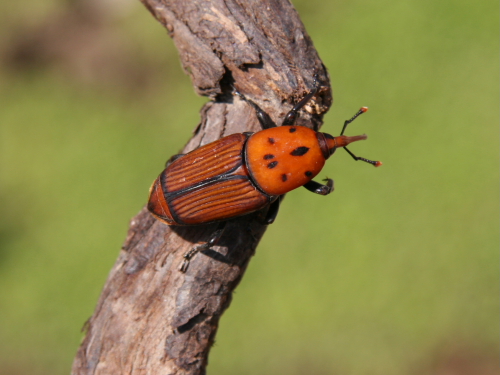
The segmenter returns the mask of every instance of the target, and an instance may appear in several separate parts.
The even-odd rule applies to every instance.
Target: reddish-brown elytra
[[[347,125],[369,109],[363,106],[350,120],[345,121],[341,134],[337,137],[294,124],[299,112],[320,90],[320,83],[298,103],[291,110],[285,117],[282,126],[276,127],[266,114],[254,103],[235,90],[235,94],[248,103],[256,110],[257,116],[264,130],[254,133],[233,134],[198,148],[185,155],[176,155],[170,159],[165,169],[154,182],[150,190],[148,209],[155,218],[169,225],[195,225],[221,221],[218,228],[207,242],[195,247],[185,255],[180,270],[185,273],[192,257],[199,251],[205,250],[214,245],[222,235],[225,225],[225,220],[253,212],[270,205],[264,224],[271,224],[277,216],[281,195],[301,186],[317,194],[326,195],[333,191],[333,180],[326,179],[326,186],[312,180],[322,169],[326,160],[341,146],[356,160],[361,160],[377,167],[383,163],[355,156],[346,146],[353,142],[366,139],[366,134],[352,137],[343,135]]]

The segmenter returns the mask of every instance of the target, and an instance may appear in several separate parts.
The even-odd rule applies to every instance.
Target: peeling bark
[[[230,221],[224,234],[216,247],[193,258],[186,274],[178,271],[183,255],[198,242],[206,240],[216,228],[216,224],[187,227],[170,227],[155,220],[144,208],[131,222],[126,241],[103,289],[94,314],[86,324],[86,336],[77,353],[72,370],[72,374],[204,374],[210,348],[213,342],[221,315],[230,304],[232,292],[239,283],[265,229],[255,218],[263,212],[246,215]],[[317,74],[324,87],[314,102],[302,112],[296,124],[318,128],[332,100],[327,74],[293,6],[286,0],[141,0],[154,17],[164,25],[177,47],[184,70],[190,75],[197,93],[213,98],[201,109],[201,122],[192,138],[185,147],[184,153],[233,133],[260,130],[253,108],[231,94],[233,86],[260,106],[278,125],[293,104],[313,87],[313,75]]]

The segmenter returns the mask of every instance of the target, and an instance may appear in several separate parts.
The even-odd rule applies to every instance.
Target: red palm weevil
[[[322,169],[326,160],[341,146],[356,160],[360,160],[378,167],[383,163],[356,156],[345,147],[352,142],[367,139],[366,135],[348,137],[344,135],[347,125],[369,109],[363,106],[351,119],[345,121],[341,134],[336,137],[294,124],[299,112],[319,91],[321,87],[315,78],[316,87],[292,108],[285,117],[281,126],[277,127],[257,105],[235,90],[235,94],[254,108],[263,130],[255,133],[242,133],[230,135],[196,149],[186,154],[174,155],[168,162],[166,167],[153,184],[150,190],[147,208],[155,218],[169,225],[195,225],[221,221],[218,228],[206,243],[196,246],[184,255],[184,261],[180,268],[182,272],[186,271],[190,260],[197,252],[205,250],[216,244],[222,235],[227,219],[247,214],[270,206],[264,224],[271,224],[277,216],[281,195],[301,186],[316,194],[327,195],[333,191],[333,179],[325,179],[326,186],[312,180]]]

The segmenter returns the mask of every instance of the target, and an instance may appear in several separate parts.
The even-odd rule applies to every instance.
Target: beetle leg
[[[266,225],[272,224],[275,220],[279,211],[280,203],[283,196],[281,195],[273,202],[272,202],[262,223]]]
[[[212,235],[209,240],[205,243],[195,246],[190,250],[183,255],[184,260],[180,268],[179,267],[180,272],[185,273],[189,266],[190,261],[198,252],[206,250],[213,246],[218,242],[222,235],[226,226],[226,222],[221,222],[218,227],[218,228]]]
[[[186,154],[177,154],[175,155],[174,155],[166,162],[165,167],[166,168],[172,163],[179,158],[185,155]]]
[[[288,112],[283,121],[282,125],[293,125],[298,117],[299,113],[298,111],[304,107],[319,91],[321,87],[320,83],[317,79],[317,74],[315,74],[314,79],[315,86],[313,90],[308,94]]]
[[[276,127],[275,123],[272,120],[268,115],[268,114],[261,109],[257,104],[250,100],[245,97],[245,96],[235,89],[234,88],[234,93],[242,100],[246,102],[252,106],[256,112],[256,115],[260,124],[263,129],[266,129]]]
[[[324,185],[312,180],[303,185],[306,189],[314,193],[322,195],[327,195],[334,191],[334,181],[331,179],[327,178],[322,181],[327,181],[327,185]]]

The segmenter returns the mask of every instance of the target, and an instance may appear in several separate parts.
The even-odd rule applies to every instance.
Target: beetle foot
[[[321,181],[327,182],[326,185],[323,186],[327,188],[328,191],[325,195],[329,194],[334,191],[334,183],[333,179],[331,179],[327,177]]]
[[[179,269],[180,272],[185,273],[189,266],[190,261],[194,256],[196,254],[201,251],[208,249],[211,246],[207,243],[205,243],[194,247],[183,255],[184,260]]]
[[[332,179],[327,178],[322,181],[327,181],[326,186],[312,180],[303,185],[306,189],[314,193],[321,195],[327,195],[334,191],[334,182]]]

